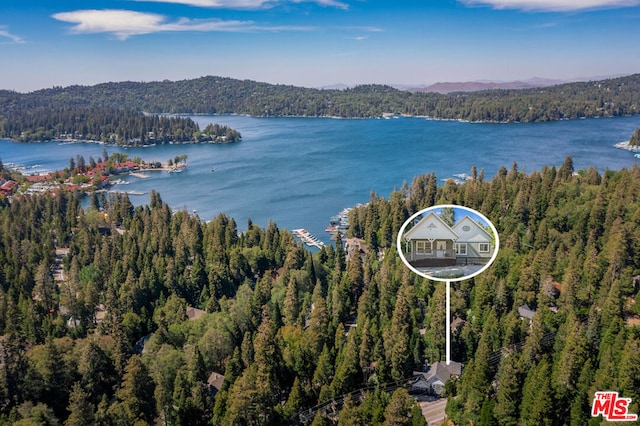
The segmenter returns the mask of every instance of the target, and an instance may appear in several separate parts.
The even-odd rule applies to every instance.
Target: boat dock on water
[[[137,196],[142,195],[146,195],[147,193],[143,191],[129,190],[127,191],[111,190],[110,189],[109,193],[125,194],[130,195],[135,195]]]
[[[349,212],[354,208],[350,207],[344,209],[338,214],[331,217],[329,221],[329,226],[324,230],[331,234],[331,239],[336,241],[337,234],[344,235],[349,227]],[[359,203],[355,207],[359,207],[364,205]]]
[[[306,230],[304,229],[293,229],[292,232],[294,236],[298,238],[304,243],[309,246],[320,248],[324,247],[325,244]]]

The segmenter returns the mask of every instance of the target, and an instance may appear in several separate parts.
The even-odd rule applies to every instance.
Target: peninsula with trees
[[[15,196],[43,194],[56,195],[62,192],[71,192],[81,196],[86,194],[91,196],[91,205],[96,207],[98,196],[106,203],[105,191],[144,195],[140,191],[118,191],[112,189],[114,185],[129,183],[119,178],[123,175],[131,175],[141,178],[150,177],[144,172],[157,171],[163,171],[174,172],[178,170],[182,171],[186,166],[188,155],[182,154],[169,159],[164,164],[159,161],[145,161],[139,156],[130,158],[128,154],[113,152],[110,156],[104,148],[101,157],[89,157],[88,161],[81,155],[69,158],[68,166],[62,170],[40,174],[23,174],[24,166],[12,164],[5,166],[0,157],[0,168],[3,172],[0,176],[0,196],[10,199]]]
[[[630,146],[639,147],[640,147],[640,127],[636,129],[634,133],[631,137],[629,143]]]
[[[7,138],[23,142],[39,142],[52,140],[71,141],[93,141],[122,146],[135,146],[161,144],[200,143],[233,143],[241,140],[241,133],[227,126],[209,124],[202,131],[192,119],[187,117],[147,114],[132,108],[121,109],[101,106],[50,103],[46,102],[42,105],[26,105],[20,104],[8,106],[0,114],[0,138]]]

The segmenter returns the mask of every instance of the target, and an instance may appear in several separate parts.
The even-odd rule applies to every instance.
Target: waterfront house
[[[366,247],[366,243],[364,239],[357,238],[346,238],[345,244],[346,250],[346,259],[348,260],[354,253],[360,256],[364,262],[364,260],[368,252],[368,248]]]
[[[0,195],[6,196],[10,196],[18,185],[18,183],[14,181],[10,180],[3,182],[0,188]]]
[[[406,243],[405,251],[408,255],[407,259],[412,266],[452,266],[456,264],[455,244],[459,237],[457,233],[434,212],[430,212],[409,230],[404,235]]]
[[[494,251],[493,236],[481,226],[467,215],[450,227],[435,212],[430,212],[404,234],[406,258],[413,267],[440,267],[453,266],[457,264],[484,264],[490,259]]]

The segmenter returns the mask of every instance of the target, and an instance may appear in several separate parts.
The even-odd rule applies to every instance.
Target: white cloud
[[[574,11],[594,9],[624,7],[640,6],[640,0],[458,0],[467,5],[487,5],[497,9],[514,9],[530,11]]]
[[[51,16],[60,21],[76,24],[70,30],[77,34],[94,33],[111,33],[121,40],[125,40],[131,36],[161,32],[182,32],[186,31],[215,32],[286,31],[301,31],[311,29],[307,27],[279,26],[260,26],[251,21],[239,21],[235,20],[225,21],[217,19],[195,19],[181,18],[173,22],[168,21],[166,16],[157,14],[123,10],[79,10],[77,11],[57,13]]]
[[[340,1],[334,0],[293,0],[294,3],[305,3],[303,2],[317,3],[318,5],[330,7],[334,7],[342,9],[348,9],[348,4],[345,3]]]
[[[344,37],[347,39],[357,41],[363,41],[367,39],[369,37],[365,36],[353,36],[349,37]]]
[[[315,3],[322,6],[333,7],[344,9],[348,9],[348,5],[338,0],[135,0],[138,1],[143,1],[180,4],[198,7],[209,8],[234,9],[234,10],[245,9],[255,9],[270,8],[287,2],[298,3]]]
[[[141,1],[163,3],[169,3],[180,4],[198,7],[209,8],[236,9],[257,9],[271,7],[274,2],[270,0],[135,0],[137,1]]]
[[[20,37],[13,34],[9,32],[6,26],[4,26],[0,25],[0,38],[7,38],[11,41],[0,41],[0,44],[21,44],[26,42]]]

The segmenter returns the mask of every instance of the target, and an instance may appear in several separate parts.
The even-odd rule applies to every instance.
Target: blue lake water
[[[68,144],[50,143],[22,144],[0,139],[0,157],[4,163],[18,163],[52,171],[67,168],[70,158],[80,154],[87,160],[101,156],[103,150],[125,152],[131,157],[139,156],[148,161],[166,161],[182,154],[188,154],[188,166],[184,173],[150,172],[148,180],[125,176],[130,184],[116,189],[147,192],[142,196],[129,196],[135,204],[148,203],[148,191],[155,189],[173,209],[195,210],[203,220],[209,220],[222,211],[235,219],[240,230],[245,230],[248,218],[263,227],[271,220],[286,229],[305,228],[328,243],[330,237],[324,231],[330,217],[346,207],[368,201],[371,189],[386,198],[393,189],[420,174],[434,172],[440,180],[458,173],[469,173],[472,166],[485,170],[485,178],[490,179],[501,165],[510,168],[514,160],[523,171],[539,170],[546,165],[560,166],[567,155],[571,155],[576,169],[596,166],[599,170],[628,168],[639,161],[630,152],[614,148],[615,143],[629,139],[640,123],[640,117],[593,119],[530,124],[469,123],[411,118],[349,120],[324,118],[258,118],[242,116],[192,116],[202,129],[208,122],[227,125],[242,132],[243,142],[226,145],[172,145],[127,149],[90,143]]]

